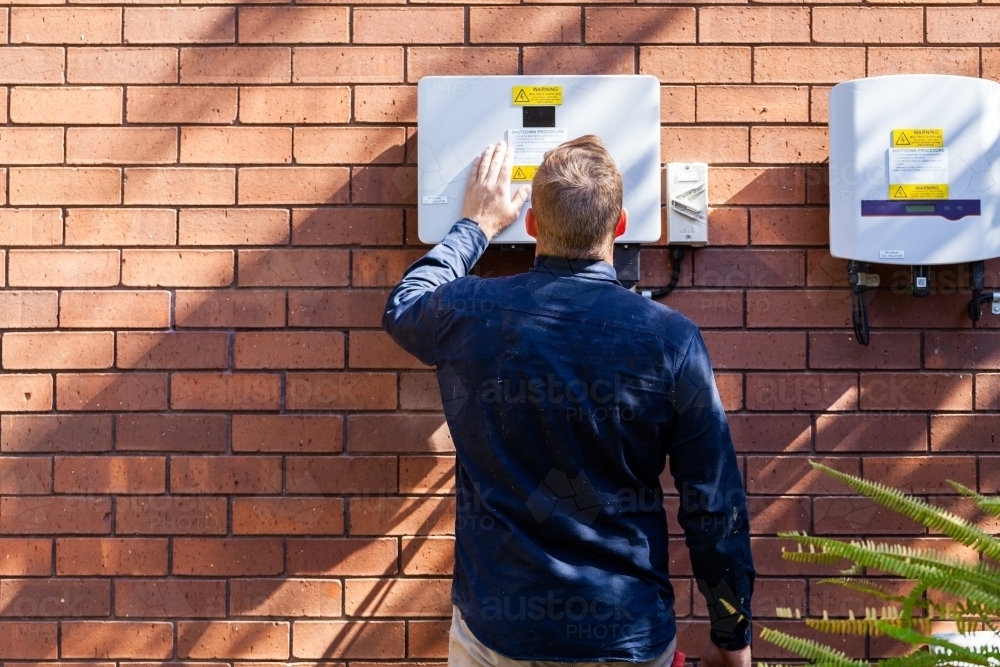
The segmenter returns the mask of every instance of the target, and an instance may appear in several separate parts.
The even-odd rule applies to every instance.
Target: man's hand
[[[510,178],[514,152],[502,141],[496,144],[488,146],[484,152],[473,161],[463,203],[462,216],[477,222],[487,238],[491,238],[508,226],[517,219],[524,204],[530,193],[530,187],[522,187],[512,198],[510,194]]]
[[[751,667],[751,649],[749,646],[737,651],[727,651],[717,646],[709,639],[705,645],[701,653],[700,660],[706,667]]]

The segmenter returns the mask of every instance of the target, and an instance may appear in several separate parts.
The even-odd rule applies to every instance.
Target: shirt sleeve
[[[436,364],[436,319],[442,294],[441,288],[452,281],[466,276],[488,245],[488,239],[476,222],[463,218],[455,224],[444,238],[425,255],[408,267],[400,282],[389,295],[382,321],[384,330],[404,349],[426,364],[431,365]]]
[[[679,522],[683,529],[697,585],[707,602],[711,625],[710,640],[724,650],[739,650],[751,644],[751,600],[755,575],[750,546],[747,502],[742,479],[724,410],[718,392],[705,344],[699,332],[695,330],[685,355],[679,365],[672,394],[673,424],[667,446],[669,468],[680,496]],[[731,611],[722,604],[723,599],[735,612]]]

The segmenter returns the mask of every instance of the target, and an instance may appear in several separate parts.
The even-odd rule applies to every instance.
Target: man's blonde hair
[[[600,138],[594,135],[584,135],[547,151],[532,181],[531,205],[538,229],[538,243],[541,250],[547,254],[571,258],[586,258],[598,256],[613,237],[614,229],[622,211],[623,185],[621,174]]]

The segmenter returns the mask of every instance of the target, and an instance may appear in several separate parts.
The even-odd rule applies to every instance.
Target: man
[[[548,151],[533,180],[524,224],[537,242],[534,269],[512,277],[484,279],[466,276],[493,236],[517,219],[529,192],[510,193],[511,152],[502,142],[487,148],[472,164],[461,219],[435,248],[411,266],[390,296],[382,325],[404,349],[437,369],[444,409],[457,452],[457,512],[450,664],[506,666],[530,662],[671,664],[676,644],[674,594],[668,578],[667,529],[659,478],[667,460],[681,499],[679,514],[698,587],[708,600],[712,632],[700,658],[710,667],[750,667],[750,604],[754,578],[745,495],[729,431],[703,340],[695,325],[677,312],[621,287],[613,267],[613,240],[627,228],[621,175],[600,139],[590,134]]]

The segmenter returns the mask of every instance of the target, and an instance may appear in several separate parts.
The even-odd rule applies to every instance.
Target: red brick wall
[[[842,613],[860,603],[814,583],[829,571],[781,561],[779,529],[811,529],[824,534],[891,535],[937,544],[908,524],[858,501],[806,467],[809,456],[935,497],[950,494],[945,477],[995,493],[1000,470],[994,439],[1000,421],[1000,338],[971,330],[953,266],[933,276],[939,293],[921,301],[886,289],[872,302],[873,344],[863,349],[850,340],[844,265],[826,253],[826,91],[839,80],[905,70],[1000,76],[1000,49],[977,46],[997,39],[1000,7],[538,5],[346,6],[338,3],[150,6],[108,4],[48,6],[27,0],[0,10],[3,192],[0,232],[0,661],[334,661],[369,666],[376,660],[438,662],[445,656],[453,516],[453,447],[442,421],[433,374],[395,347],[378,328],[383,300],[405,266],[423,251],[415,235],[415,83],[427,74],[650,73],[662,79],[662,159],[711,162],[711,246],[685,261],[680,288],[666,300],[704,327],[750,490],[759,578],[756,613],[772,620],[776,604]],[[703,602],[693,595],[679,535],[675,569],[683,650],[695,655],[705,633]],[[487,276],[527,266],[531,254],[489,251],[480,269]],[[648,249],[642,260],[647,284],[665,284],[669,273],[665,249]],[[853,638],[843,643],[859,654],[865,642]],[[781,655],[761,644],[758,658]],[[872,640],[870,656],[888,650]]]

